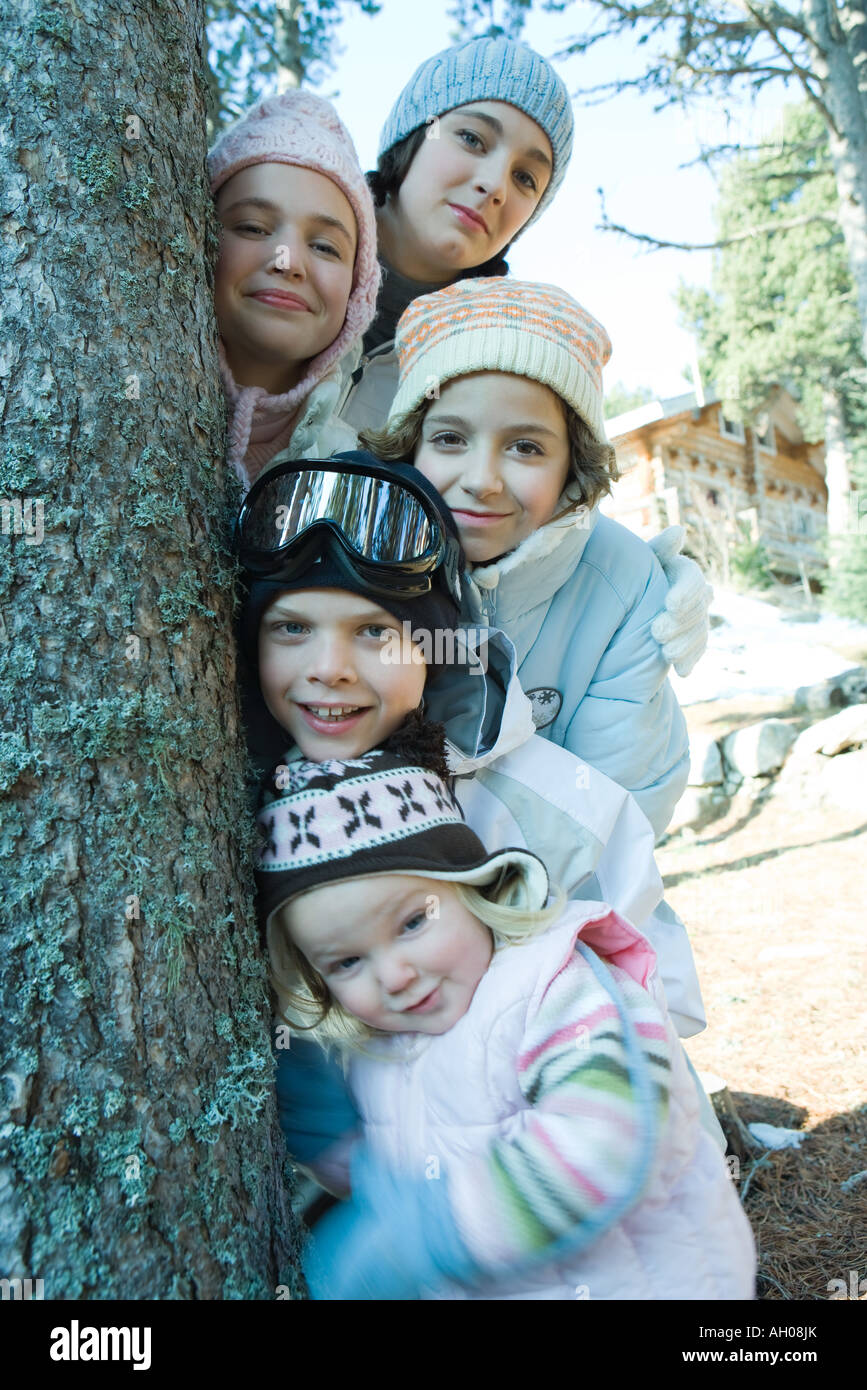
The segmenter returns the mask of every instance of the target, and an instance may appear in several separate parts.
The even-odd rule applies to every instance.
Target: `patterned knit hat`
[[[528,227],[551,201],[565,176],[572,150],[574,125],[570,98],[562,79],[542,56],[525,45],[502,36],[495,38],[479,37],[443,50],[421,64],[400,94],[387,119],[380,138],[379,156],[431,118],[474,101],[500,101],[516,107],[537,123],[549,137],[553,154],[552,177],[534,212],[521,229]]]
[[[430,393],[432,381],[441,385],[454,378],[477,372],[501,372],[526,377],[548,386],[584,420],[598,441],[607,446],[603,409],[602,370],[612,351],[605,328],[563,290],[554,286],[498,277],[466,279],[412,301],[398,323],[395,339],[400,365],[399,388],[390,408],[389,421],[412,410]]]
[[[353,142],[330,103],[311,93],[294,89],[255,104],[235,125],[218,137],[207,158],[213,196],[235,173],[258,163],[282,163],[312,170],[331,179],[347,197],[355,215],[357,239],[352,285],[343,326],[334,341],[309,362],[303,379],[288,392],[275,396],[258,387],[238,387],[221,352],[224,385],[234,410],[230,431],[230,461],[247,485],[241,463],[248,445],[254,411],[283,418],[295,411],[333,364],[358,342],[373,320],[381,273],[376,254],[376,223],[372,198],[359,163]]]
[[[548,893],[548,875],[540,859],[524,850],[510,848],[490,855],[466,822],[446,779],[442,726],[427,723],[400,748],[398,734],[387,745],[353,760],[297,761],[276,768],[257,819],[263,839],[256,868],[260,913],[266,932],[276,911],[297,895],[324,884],[359,877],[391,873],[485,886],[495,881],[502,870],[513,866],[523,873],[527,908],[537,910],[544,906]]]

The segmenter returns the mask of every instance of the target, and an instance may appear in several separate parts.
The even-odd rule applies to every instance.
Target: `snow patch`
[[[762,695],[786,694],[849,670],[856,663],[833,649],[838,644],[849,647],[867,643],[867,625],[826,613],[808,621],[767,601],[718,589],[709,612],[724,621],[710,630],[708,648],[693,672],[683,679],[670,671],[670,681],[681,705],[734,697],[746,693]]]
[[[762,1123],[751,1123],[747,1127],[755,1139],[767,1149],[799,1148],[802,1143],[808,1136],[808,1131],[793,1130]]]

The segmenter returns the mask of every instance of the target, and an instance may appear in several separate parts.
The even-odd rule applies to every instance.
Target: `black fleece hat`
[[[333,588],[357,594],[374,602],[401,622],[409,622],[416,630],[457,629],[460,618],[459,609],[448,589],[444,573],[439,568],[431,577],[432,586],[429,593],[413,598],[387,594],[373,588],[340,564],[339,553],[326,533],[321,550],[309,566],[289,579],[249,579],[240,619],[240,641],[247,660],[255,670],[258,664],[258,638],[262,617],[269,606],[280,594],[315,589]],[[366,451],[348,451],[332,457],[331,463],[344,459],[357,465],[372,464],[380,471],[385,465],[398,482],[404,476],[428,496],[438,511],[450,536],[457,540],[458,532],[450,511],[433,485],[412,464],[394,463],[386,465]],[[305,460],[298,460],[299,470],[304,468]]]

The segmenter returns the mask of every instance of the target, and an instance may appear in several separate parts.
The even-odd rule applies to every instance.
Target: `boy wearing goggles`
[[[420,705],[429,673],[424,651],[462,648],[476,670],[479,665],[462,644],[441,639],[459,637],[460,550],[455,527],[433,488],[412,468],[385,469],[369,455],[350,453],[329,461],[277,465],[258,481],[240,511],[237,530],[238,556],[252,580],[242,622],[243,644],[249,663],[256,668],[264,708],[281,729],[280,752],[288,731],[302,756],[316,760],[355,757],[383,743]],[[262,710],[247,717],[254,735],[263,732]],[[276,742],[267,750],[272,763],[277,753]]]

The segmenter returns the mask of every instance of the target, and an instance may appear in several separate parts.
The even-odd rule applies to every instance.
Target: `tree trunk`
[[[712,1107],[725,1137],[727,1154],[736,1156],[740,1162],[747,1162],[761,1154],[762,1146],[754,1138],[741,1119],[732,1096],[724,1079],[713,1073],[700,1073],[699,1078],[711,1102]]]
[[[823,388],[823,401],[825,421],[825,480],[828,493],[827,510],[828,533],[832,541],[829,551],[829,563],[833,569],[838,559],[838,550],[832,540],[850,530],[850,486],[849,449],[843,402],[837,392],[830,385]]]
[[[275,0],[274,25],[275,48],[280,60],[277,70],[278,88],[280,92],[300,86],[305,74],[302,53],[298,12],[301,7],[296,0]]]
[[[268,1299],[281,1281],[299,1293],[294,1226],[283,1187],[283,1149],[274,1114],[266,977],[251,904],[249,815],[234,674],[222,415],[211,304],[214,227],[204,173],[203,0],[131,6],[120,0],[79,0],[74,8],[21,0],[0,19],[0,70],[5,95],[0,170],[6,212],[0,266],[6,330],[0,358],[4,564],[0,570],[0,692],[6,723],[0,742],[2,944],[0,1078],[0,1276],[43,1279],[46,1299]]]
[[[814,68],[823,88],[823,97],[834,123],[829,128],[829,142],[839,199],[840,221],[855,287],[862,333],[862,357],[867,363],[867,11],[864,4],[833,5],[827,0],[807,0],[806,15],[815,44]]]

